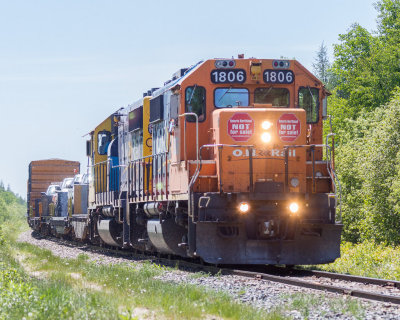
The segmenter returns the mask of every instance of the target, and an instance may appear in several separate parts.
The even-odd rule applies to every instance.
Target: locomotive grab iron
[[[322,121],[326,114],[326,99],[329,94],[320,81],[296,60],[239,59],[211,59],[178,71],[163,87],[150,90],[134,103],[111,114],[90,133],[90,139],[87,143],[87,155],[90,161],[87,184],[73,184],[68,201],[68,210],[43,210],[44,205],[37,195],[28,196],[28,223],[39,232],[67,235],[97,244],[200,258],[209,263],[220,264],[316,264],[333,262],[340,254],[340,239],[342,226],[336,217],[337,191],[337,180],[334,168],[334,142],[332,133],[323,141]],[[74,211],[76,198],[81,208],[86,196],[86,210]],[[62,190],[55,191],[55,204]]]

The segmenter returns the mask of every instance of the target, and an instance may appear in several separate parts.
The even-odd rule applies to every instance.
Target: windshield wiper
[[[309,85],[308,87],[307,85],[307,87],[309,91],[313,102],[315,101],[313,100],[315,100],[311,90]]]
[[[231,86],[220,98],[218,101],[218,104],[224,96],[229,92],[231,92],[229,91],[233,88]]]
[[[196,92],[197,85],[198,84],[196,84],[193,89],[192,93],[188,102],[189,106],[190,104],[192,99],[194,95],[195,90]]]
[[[270,91],[272,90],[273,86],[271,85],[272,86],[265,88],[268,89],[266,93],[264,93],[263,98],[264,99],[266,99]]]

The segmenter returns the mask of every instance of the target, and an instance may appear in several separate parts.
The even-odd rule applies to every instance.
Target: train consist
[[[87,178],[76,179],[67,189],[51,187],[54,192],[50,202],[47,193],[28,203],[29,225],[44,234],[62,235],[97,244],[199,258],[212,264],[315,264],[333,262],[340,254],[340,241],[342,226],[336,219],[337,181],[334,169],[333,140],[332,132],[323,142],[322,121],[326,116],[326,99],[329,94],[320,81],[295,60],[239,59],[211,59],[179,71],[160,88],[153,88],[131,105],[114,112],[91,131],[86,147],[89,164]],[[48,210],[49,202],[55,208]]]

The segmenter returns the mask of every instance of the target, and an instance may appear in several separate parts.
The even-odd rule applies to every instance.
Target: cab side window
[[[298,99],[299,107],[305,109],[306,111],[306,117],[307,123],[317,123],[319,119],[319,91],[317,88],[307,87],[300,87],[299,90],[298,95]]]
[[[206,117],[206,91],[204,87],[199,86],[195,85],[196,86],[190,86],[186,88],[185,93],[185,112],[192,112],[198,114],[198,122],[203,122]],[[188,122],[195,122],[196,120],[194,116],[188,116],[186,118]]]
[[[97,136],[98,154],[102,155],[106,155],[108,147],[111,141],[111,133],[108,131],[103,130],[105,131],[100,131]]]

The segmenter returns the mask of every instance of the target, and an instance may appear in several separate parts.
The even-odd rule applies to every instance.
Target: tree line
[[[339,43],[334,45],[334,58],[332,63],[329,62],[326,46],[322,43],[317,53],[314,65],[314,72],[325,84],[332,94],[329,98],[328,110],[332,117],[332,124],[337,134],[336,147],[336,167],[342,186],[342,197],[344,232],[344,240],[355,242],[371,239],[379,242],[397,245],[400,244],[400,0],[381,0],[374,4],[378,14],[376,31],[370,32],[357,23],[351,25],[347,32],[338,36]]]

